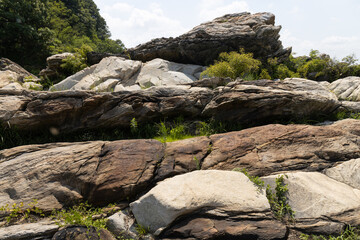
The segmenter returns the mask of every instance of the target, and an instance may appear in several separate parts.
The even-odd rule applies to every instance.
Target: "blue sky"
[[[228,13],[247,11],[253,13],[266,11],[274,13],[276,17],[276,25],[281,25],[282,29],[280,33],[284,47],[292,46],[297,56],[307,54],[312,49],[316,49],[339,59],[354,53],[360,59],[360,0],[246,0],[242,1],[224,0],[145,0],[94,0],[100,10],[101,15],[105,18],[114,39],[121,39],[128,48],[158,37],[175,37],[184,33],[203,22],[208,21]]]

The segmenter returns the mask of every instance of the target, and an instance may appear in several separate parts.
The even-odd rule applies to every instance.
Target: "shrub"
[[[284,182],[284,175],[280,175],[282,176],[277,177],[275,181],[276,185],[275,189],[275,193],[272,192],[270,185],[267,185],[266,191],[266,195],[269,201],[272,210],[277,218],[283,220],[293,220],[294,218],[294,212],[289,205],[288,202],[286,195],[288,191],[288,187],[287,186]]]
[[[239,77],[244,78],[250,75],[256,75],[258,70],[261,63],[259,60],[254,59],[252,53],[245,53],[243,49],[240,49],[240,52],[232,52],[228,53],[224,52],[219,54],[219,60],[217,61],[203,72],[201,73],[201,77],[207,76],[208,77],[229,77],[233,79]]]
[[[87,63],[87,53],[93,51],[93,49],[88,45],[85,44],[80,47],[82,48],[76,48],[73,56],[70,56],[63,60],[63,64],[61,64],[61,68],[63,73],[67,76],[74,74],[79,71],[80,71],[88,66]]]

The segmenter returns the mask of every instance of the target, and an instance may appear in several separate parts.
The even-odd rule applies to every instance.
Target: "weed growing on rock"
[[[52,216],[56,221],[59,226],[72,225],[79,225],[86,226],[89,230],[92,226],[98,231],[101,229],[106,229],[107,218],[105,218],[106,214],[104,213],[103,209],[99,208],[95,208],[86,202],[85,202],[71,208],[67,210],[63,210],[55,212],[53,212]]]
[[[272,192],[270,185],[267,185],[266,191],[266,195],[269,201],[271,208],[275,215],[279,220],[288,220],[293,221],[294,219],[294,211],[293,211],[288,203],[288,199],[287,199],[286,195],[288,191],[288,186],[284,182],[284,175],[280,175],[282,176],[277,177],[275,181],[276,184],[275,189],[275,193]]]
[[[196,169],[199,170],[201,170],[201,164],[200,159],[199,161],[195,155],[193,158],[196,165]]]
[[[142,237],[148,234],[150,230],[144,226],[140,224],[136,224],[136,227],[135,228],[137,232],[139,237]]]
[[[4,218],[8,224],[13,222],[29,219],[31,215],[36,215],[42,217],[44,216],[43,212],[37,207],[36,206],[38,202],[35,198],[34,200],[25,206],[26,205],[22,202],[18,204],[14,203],[14,204],[10,206],[7,204],[4,206],[0,207],[0,212],[4,212],[5,217]]]
[[[356,240],[360,239],[360,234],[359,230],[351,226],[347,226],[345,230],[338,236],[327,236],[319,235],[321,236],[302,234],[300,237],[301,240]]]
[[[253,176],[249,174],[245,168],[242,169],[238,168],[234,168],[233,171],[236,171],[241,172],[248,177],[250,181],[254,183],[259,189],[260,190],[262,190],[264,187],[264,181],[261,180],[260,177],[256,176]]]

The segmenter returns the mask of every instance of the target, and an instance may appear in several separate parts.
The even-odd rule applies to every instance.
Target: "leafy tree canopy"
[[[67,52],[73,52],[85,45],[95,51],[101,52],[120,53],[124,51],[124,46],[120,40],[111,40],[109,31],[105,21],[100,15],[96,5],[92,0],[0,0],[0,57],[7,57],[14,61],[35,72],[45,66],[45,60],[48,55],[69,51]]]

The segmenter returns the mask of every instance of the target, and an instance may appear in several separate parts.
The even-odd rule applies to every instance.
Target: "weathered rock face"
[[[59,226],[55,224],[55,223],[48,220],[44,220],[36,223],[28,223],[19,225],[15,225],[7,227],[0,228],[0,239],[3,240],[17,240],[38,239],[51,239],[52,236],[56,233],[59,228]]]
[[[5,103],[7,99],[11,99],[11,104],[5,104],[0,111],[0,121],[4,123],[8,122],[20,129],[33,130],[31,129],[56,127],[61,131],[73,131],[88,128],[115,127],[117,126],[128,127],[132,118],[136,118],[139,123],[182,115],[186,119],[206,118],[213,117],[218,120],[229,121],[236,121],[240,123],[249,123],[265,121],[272,119],[297,118],[304,118],[319,114],[328,114],[335,111],[340,105],[335,95],[316,82],[302,79],[290,79],[276,82],[268,80],[261,80],[249,82],[243,81],[236,81],[214,89],[202,87],[181,86],[155,87],[144,90],[129,92],[101,93],[77,91],[55,92],[44,92],[40,93],[34,92],[0,91],[0,101]]]
[[[18,74],[19,78],[17,80],[21,82],[26,78],[31,79],[34,81],[39,81],[39,79],[34,75],[30,73],[19,65],[6,58],[0,58],[0,71],[7,71],[7,70],[15,73]]]
[[[328,86],[329,89],[335,93],[339,100],[356,101],[360,101],[360,77],[345,77],[347,78],[340,79],[333,82]]]
[[[288,185],[289,190],[287,196],[289,200],[289,204],[295,212],[295,228],[300,229],[314,233],[325,234],[338,233],[344,226],[344,224],[356,225],[360,225],[359,211],[360,213],[360,190],[351,187],[328,177],[323,174],[315,172],[296,172],[294,173],[285,173],[284,183]],[[265,182],[274,186],[276,176],[272,176],[264,177]]]
[[[184,84],[191,83],[199,79],[201,72],[205,70],[205,68],[201,66],[197,65],[180,64],[171,62],[161,59],[154,59],[144,64],[136,80],[136,83],[143,87],[159,86],[178,85]]]
[[[349,161],[348,161],[331,168],[325,170],[324,173],[329,177],[336,180],[336,181],[344,183],[354,188],[359,189],[360,189],[360,159],[354,159]]]
[[[217,18],[212,21],[204,23],[196,27],[187,33],[175,38],[163,38],[155,39],[149,42],[128,50],[129,54],[131,55],[131,59],[140,60],[145,62],[156,58],[160,58],[174,62],[204,65],[212,64],[221,52],[237,51],[241,48],[244,48],[246,52],[253,52],[255,58],[265,59],[271,57],[285,58],[289,56],[291,49],[284,49],[279,38],[280,26],[274,26],[275,22],[275,16],[270,13],[262,13],[252,14],[246,13],[231,14]]]
[[[52,79],[58,75],[61,71],[61,67],[60,67],[64,62],[62,61],[66,59],[66,58],[74,56],[74,54],[65,52],[67,53],[64,53],[53,55],[49,57],[46,59],[47,65],[46,69],[41,70],[41,71],[39,74],[40,76],[45,77]]]
[[[67,78],[50,88],[51,91],[68,90],[68,89],[75,90],[115,91],[128,90],[132,90],[128,88],[138,87],[138,89],[144,88],[148,88],[152,86],[164,86],[185,84],[192,83],[200,78],[200,74],[205,68],[198,65],[188,65],[175,63],[160,59],[155,59],[144,64],[139,61],[134,61],[119,57],[109,57],[103,59],[100,63],[85,69]]]
[[[187,220],[185,226],[181,227],[177,226],[163,235],[171,237],[175,232],[182,237],[194,237],[204,239],[213,239],[216,235],[224,237],[228,236],[237,237],[243,237],[250,233],[240,229],[254,227],[251,225],[260,225],[265,223],[261,222],[254,223],[253,221],[270,220],[263,227],[267,229],[274,238],[265,238],[261,230],[258,233],[255,229],[251,234],[259,237],[256,239],[280,239],[284,237],[286,233],[286,227],[282,225],[275,220],[271,221],[270,206],[264,192],[259,190],[244,174],[236,172],[218,171],[214,170],[212,171],[198,171],[178,176],[164,181],[160,183],[137,201],[130,204],[132,210],[139,224],[149,228],[151,232],[159,234],[174,222],[178,218],[185,215],[196,215],[195,219]],[[255,217],[241,224],[243,226],[232,226],[231,221],[223,220],[230,217],[233,219],[244,217],[247,213]],[[187,224],[194,224],[194,221],[199,228],[195,230],[193,228],[189,231]],[[274,229],[275,226],[280,228]],[[183,231],[179,230],[183,227]]]
[[[79,240],[116,240],[112,235],[110,232],[105,229],[101,229],[98,231],[94,228],[89,229],[84,226],[70,226],[59,231],[53,236],[52,240],[68,240],[72,239]]]
[[[231,170],[235,168],[246,168],[251,174],[263,176],[279,171],[299,170],[312,171],[320,171],[326,168],[332,167],[337,161],[346,161],[360,157],[360,147],[358,143],[360,136],[359,131],[360,121],[350,120],[343,120],[328,126],[284,125],[268,125],[254,128],[246,129],[242,131],[215,135],[210,136],[212,147],[212,152],[203,160],[202,169],[216,169]]]
[[[100,142],[87,142],[74,144],[66,143],[24,146],[2,151],[0,153],[0,201],[2,205],[24,202],[26,204],[32,202],[34,198],[39,200],[38,205],[41,209],[47,210],[58,209],[70,205],[79,200],[86,200],[95,204],[106,204],[131,198],[148,187],[151,183],[156,165],[162,158],[164,153],[163,146],[160,142],[153,140],[135,140],[133,141]]]

